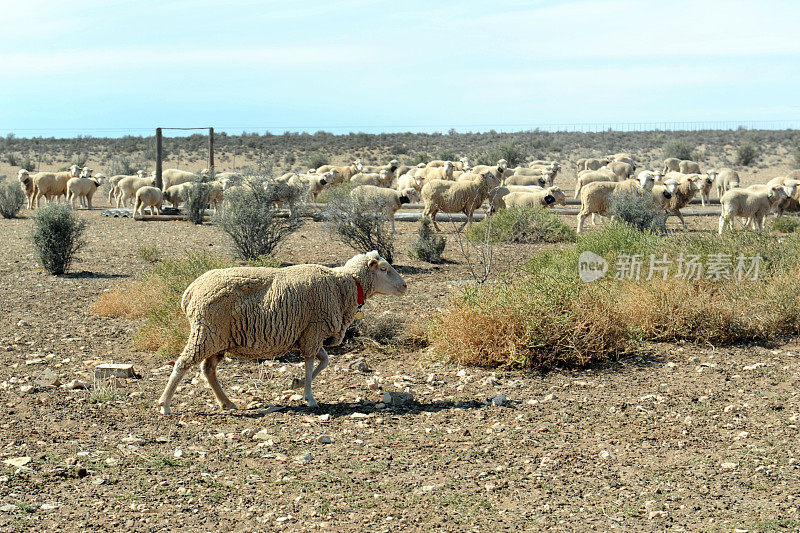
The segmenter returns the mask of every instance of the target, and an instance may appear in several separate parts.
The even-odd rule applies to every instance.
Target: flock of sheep
[[[394,226],[394,215],[405,203],[424,202],[424,215],[431,217],[437,232],[436,214],[441,213],[464,213],[470,223],[476,210],[487,201],[489,215],[503,208],[523,206],[550,207],[567,204],[564,190],[554,183],[562,167],[558,162],[538,160],[512,169],[503,158],[495,164],[471,166],[468,157],[456,161],[435,160],[414,166],[403,165],[397,160],[378,166],[363,165],[359,160],[343,166],[325,165],[304,173],[290,172],[276,178],[276,182],[287,185],[284,198],[275,198],[279,202],[285,201],[290,207],[298,198],[313,204],[324,189],[346,183],[355,184],[349,196],[360,205],[383,210]],[[703,206],[707,204],[712,191],[716,189],[722,208],[718,231],[731,227],[734,216],[744,218],[746,226],[762,231],[765,217],[770,212],[800,211],[800,170],[761,184],[741,188],[738,172],[729,168],[701,171],[698,162],[668,158],[660,169],[636,172],[636,162],[630,154],[620,153],[611,156],[578,160],[575,197],[581,200],[577,228],[580,233],[589,214],[594,225],[596,215],[611,217],[614,198],[623,195],[652,196],[653,208],[665,218],[674,215],[686,226],[681,210],[699,193]],[[132,206],[135,214],[143,215],[145,208],[158,215],[165,200],[178,208],[198,180],[208,176],[207,170],[196,173],[170,168],[162,173],[162,188],[155,188],[155,174],[117,175],[108,178],[73,164],[68,171],[31,173],[20,169],[19,180],[27,195],[29,210],[39,205],[42,198],[51,202],[63,196],[72,206],[78,200],[81,206],[91,209],[93,196],[104,180],[109,184],[109,202],[118,207]],[[237,172],[222,172],[207,183],[207,203],[217,209],[230,189],[249,186]]]

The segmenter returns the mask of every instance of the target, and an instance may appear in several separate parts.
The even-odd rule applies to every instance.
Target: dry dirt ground
[[[22,467],[0,462],[0,530],[121,530],[130,531],[375,530],[699,530],[710,531],[800,529],[800,451],[798,441],[800,350],[797,339],[776,339],[772,346],[644,345],[635,357],[584,370],[537,373],[460,368],[435,359],[423,348],[352,341],[350,352],[337,354],[314,384],[321,409],[311,410],[285,389],[301,370],[296,358],[258,363],[225,360],[220,379],[241,409],[220,413],[212,403],[212,393],[194,372],[177,391],[172,416],[159,416],[155,404],[169,373],[168,359],[132,348],[136,322],[96,316],[89,306],[100,294],[151,267],[135,253],[140,246],[156,244],[171,258],[199,249],[228,254],[227,238],[216,228],[179,222],[149,223],[103,218],[95,211],[80,214],[89,219],[88,244],[68,277],[53,278],[38,267],[28,240],[30,219],[0,220],[0,373],[1,461],[30,458]],[[436,267],[409,260],[404,253],[417,225],[402,224],[397,264],[410,285],[405,299],[377,297],[366,305],[366,321],[387,312],[422,323],[470,278],[451,236],[446,257],[453,262]],[[277,252],[281,261],[340,264],[353,253],[330,239],[321,226],[311,223]],[[96,361],[133,363],[139,377],[119,380],[112,389],[72,390],[35,384],[49,369],[64,383],[77,378],[92,383],[90,366]],[[497,272],[507,270],[537,250],[536,246],[500,247]],[[384,391],[413,392],[414,402],[394,408],[380,403]],[[485,402],[500,394],[508,399],[502,406]]]

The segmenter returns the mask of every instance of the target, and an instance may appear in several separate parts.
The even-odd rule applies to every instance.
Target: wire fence
[[[665,132],[727,130],[800,130],[800,120],[741,120],[737,121],[683,121],[661,122],[612,122],[566,123],[458,124],[353,125],[331,126],[283,126],[279,125],[263,126],[215,126],[215,131],[235,135],[243,133],[253,133],[279,135],[287,133],[314,133],[320,131],[337,134],[365,133],[369,134],[392,133],[476,133],[494,131],[503,133],[537,131],[550,132],[585,132],[589,133],[661,131]],[[0,125],[0,134],[5,136],[11,134],[21,137],[46,137],[71,138],[80,136],[89,137],[122,137],[127,135],[148,137],[153,135],[155,127],[101,128],[4,128]],[[171,130],[170,136],[181,136],[183,131],[209,129],[205,128],[163,128]]]

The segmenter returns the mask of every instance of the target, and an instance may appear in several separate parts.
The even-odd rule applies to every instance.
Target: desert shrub
[[[161,260],[163,256],[163,252],[158,246],[154,245],[147,245],[141,247],[137,249],[136,254],[139,258],[147,262],[152,263],[156,263]]]
[[[7,219],[14,218],[25,204],[26,200],[25,192],[21,188],[19,184],[7,181],[5,176],[0,176],[0,216]]]
[[[34,171],[36,167],[36,161],[28,155],[22,158],[19,166],[23,169],[27,170],[30,172]]]
[[[547,209],[539,209],[531,207],[517,207],[498,211],[493,217],[490,242],[498,243],[575,242],[577,235],[574,229],[565,223],[554,213]],[[467,233],[468,239],[474,242],[484,242],[486,238],[486,233],[489,222],[487,218],[471,226]]]
[[[791,163],[792,168],[795,169],[800,169],[800,147],[799,147],[795,149],[793,157]]]
[[[301,190],[269,178],[259,177],[249,180],[248,186],[233,190],[226,196],[225,206],[216,216],[216,222],[224,232],[231,237],[237,255],[242,259],[251,260],[270,254],[281,241],[299,229],[303,225],[302,212],[298,205]],[[277,198],[288,198],[295,206],[288,217],[276,202]]]
[[[37,210],[34,220],[31,238],[42,266],[53,275],[61,275],[68,270],[77,252],[84,244],[82,237],[88,223],[76,214],[69,206],[61,204],[50,204]]]
[[[394,237],[391,231],[391,221],[384,208],[383,203],[378,199],[371,205],[365,205],[352,199],[349,194],[339,194],[330,198],[325,207],[325,217],[329,231],[342,242],[360,253],[376,250],[391,264],[393,260],[394,246]]]
[[[317,197],[317,203],[326,204],[332,200],[341,200],[349,196],[350,192],[358,185],[352,182],[345,182],[336,186],[330,186],[324,189]]]
[[[385,312],[381,314],[373,315],[363,320],[357,321],[353,324],[356,334],[362,336],[367,337],[382,345],[393,344],[397,342],[404,332],[405,321],[402,316],[389,312]]]
[[[431,218],[423,216],[420,220],[416,241],[412,245],[408,253],[411,258],[430,263],[436,264],[442,262],[442,254],[446,245],[446,238],[437,235],[432,226]]]
[[[683,141],[673,139],[664,144],[663,149],[663,159],[672,158],[677,158],[681,160],[692,160],[693,153],[693,149],[690,145]]]
[[[495,164],[498,160],[503,159],[507,161],[509,168],[512,168],[523,165],[527,156],[524,150],[518,145],[509,141],[508,143],[503,143],[498,145],[489,152],[490,164]]]
[[[84,167],[88,161],[89,157],[87,153],[79,153],[73,155],[70,160],[70,165],[77,165],[80,167]]]
[[[653,209],[653,202],[652,195],[648,194],[644,195],[633,195],[627,194],[615,195],[612,200],[611,209],[612,213],[620,220],[632,226],[640,231],[666,232],[666,217]]]
[[[293,165],[296,161],[296,157],[294,153],[290,152],[285,154],[284,158],[284,162],[289,165]],[[313,168],[317,168],[315,167],[310,167]]]
[[[749,166],[756,162],[759,156],[758,150],[754,144],[748,142],[737,147],[735,158],[736,165]]]
[[[457,159],[456,154],[453,150],[447,149],[443,149],[438,154],[437,159],[445,161],[456,161]]]
[[[184,198],[183,210],[185,211],[187,220],[197,225],[202,225],[206,207],[208,203],[208,196],[210,192],[210,186],[201,179],[193,181],[191,187],[187,188]]]
[[[577,245],[544,251],[530,258],[521,275],[506,281],[469,286],[431,323],[428,337],[438,355],[462,364],[543,368],[558,366],[581,366],[632,351],[640,341],[685,341],[718,344],[767,340],[779,335],[800,333],[800,234],[791,234],[778,244],[775,239],[750,232],[732,233],[721,237],[709,234],[660,236],[637,230],[627,224],[612,224],[579,238]],[[648,281],[650,254],[657,259],[699,256],[708,260],[713,257],[728,258],[736,268],[738,256],[761,258],[759,277],[716,281],[703,270],[698,278],[676,278],[678,264],[670,264],[666,281],[659,272]],[[578,256],[584,250],[594,251],[612,266],[636,256],[641,263],[641,277],[636,279],[614,272],[588,284],[578,278]]]
[[[139,170],[148,170],[148,166],[144,159],[125,156],[121,156],[113,159],[109,169],[110,176],[119,175],[134,175]]]
[[[329,164],[329,160],[328,156],[320,152],[313,152],[307,157],[306,163],[309,168],[315,169],[323,165]]]
[[[157,264],[152,270],[133,281],[101,294],[92,307],[95,312],[103,316],[120,317],[142,320],[133,342],[138,349],[149,351],[157,351],[167,357],[177,356],[186,344],[188,333],[188,323],[180,305],[181,298],[188,285],[204,272],[213,269],[235,266],[230,259],[213,256],[205,253],[192,253],[181,259],[167,259]]]
[[[412,166],[422,163],[428,163],[431,159],[430,155],[426,152],[417,152],[412,158],[410,162]]]
[[[800,221],[796,218],[784,217],[775,219],[773,226],[773,230],[784,233],[792,233],[797,231],[800,226]]]
[[[19,166],[20,160],[21,160],[21,156],[16,153],[10,152],[5,155],[5,158],[9,165],[13,167]]]

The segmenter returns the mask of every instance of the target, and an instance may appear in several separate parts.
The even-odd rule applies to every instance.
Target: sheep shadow
[[[129,274],[112,274],[95,272],[87,271],[78,271],[80,272],[75,272],[64,274],[63,277],[69,279],[111,279],[128,278],[132,276]]]
[[[349,402],[330,404],[320,404],[316,409],[303,405],[278,405],[249,409],[243,409],[226,413],[227,415],[246,419],[259,419],[267,417],[271,414],[278,412],[299,415],[317,415],[328,414],[333,418],[350,417],[354,414],[359,413],[365,415],[377,414],[392,415],[407,415],[414,416],[427,412],[437,412],[455,409],[477,409],[486,407],[490,405],[488,401],[480,400],[469,400],[465,401],[437,401],[420,403],[412,401],[398,407],[388,406],[380,409],[376,407],[378,403]],[[516,402],[509,401],[505,407],[513,407]]]

